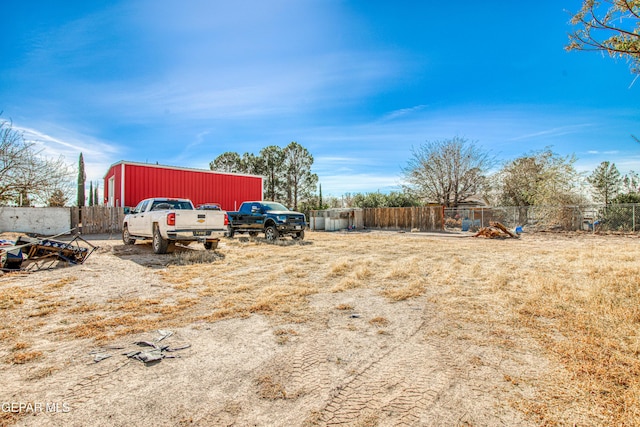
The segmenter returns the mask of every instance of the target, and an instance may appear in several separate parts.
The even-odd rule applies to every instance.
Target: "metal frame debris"
[[[31,272],[51,269],[64,266],[83,264],[86,260],[98,247],[81,237],[79,233],[74,234],[70,241],[55,240],[55,238],[73,231],[73,229],[64,233],[49,237],[38,237],[20,236],[13,246],[0,246],[0,271],[24,271]],[[6,262],[9,253],[18,254],[22,259],[17,262],[14,256],[11,263]]]

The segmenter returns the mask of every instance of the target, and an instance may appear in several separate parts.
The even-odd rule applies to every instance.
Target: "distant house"
[[[191,199],[196,206],[207,203],[217,203],[225,210],[236,210],[244,200],[262,200],[263,194],[263,176],[218,172],[209,170],[121,161],[110,166],[104,177],[104,205],[111,206],[134,207],[143,199],[151,197],[170,197]]]

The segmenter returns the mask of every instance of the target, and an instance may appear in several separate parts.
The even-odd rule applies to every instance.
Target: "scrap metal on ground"
[[[31,237],[24,235],[19,237],[14,242],[6,240],[0,240],[0,271],[37,271],[72,265],[83,264],[86,260],[98,247],[93,245],[76,233],[70,241],[54,240],[61,235],[49,237]]]
[[[490,226],[481,228],[473,237],[480,237],[480,236],[488,238],[518,238],[518,235],[508,230],[504,225],[499,222],[490,222]]]

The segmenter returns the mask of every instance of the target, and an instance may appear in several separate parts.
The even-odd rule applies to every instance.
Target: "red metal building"
[[[165,197],[188,198],[196,205],[214,202],[220,204],[223,210],[235,211],[243,201],[252,200],[262,200],[263,192],[263,180],[262,176],[215,172],[207,170],[120,161],[110,167],[104,178],[104,203],[108,206],[116,206],[135,207],[141,200],[151,197]]]

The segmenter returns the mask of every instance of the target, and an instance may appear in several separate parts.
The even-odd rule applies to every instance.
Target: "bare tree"
[[[412,156],[403,170],[406,191],[429,202],[439,203],[447,207],[454,207],[475,195],[479,196],[484,193],[486,184],[485,174],[493,162],[489,155],[476,147],[475,143],[459,137],[446,140],[427,142],[416,149],[412,149]]]
[[[24,206],[29,199],[46,205],[54,189],[61,187],[61,184],[69,180],[72,173],[71,168],[64,162],[62,157],[55,159],[45,158],[40,151],[35,151],[35,143],[25,141],[23,134],[15,129],[10,121],[0,119],[0,204],[15,203]]]
[[[571,23],[581,27],[569,35],[570,43],[566,46],[567,50],[599,51],[608,53],[612,57],[624,57],[628,59],[631,65],[631,71],[635,74],[640,74],[640,2],[636,0],[584,0],[581,10],[573,16]]]
[[[0,120],[0,203],[5,203],[16,200],[23,189],[19,181],[22,174],[28,170],[28,159],[31,153],[32,144],[28,144],[24,141],[23,134],[13,129],[12,123],[5,120]]]

